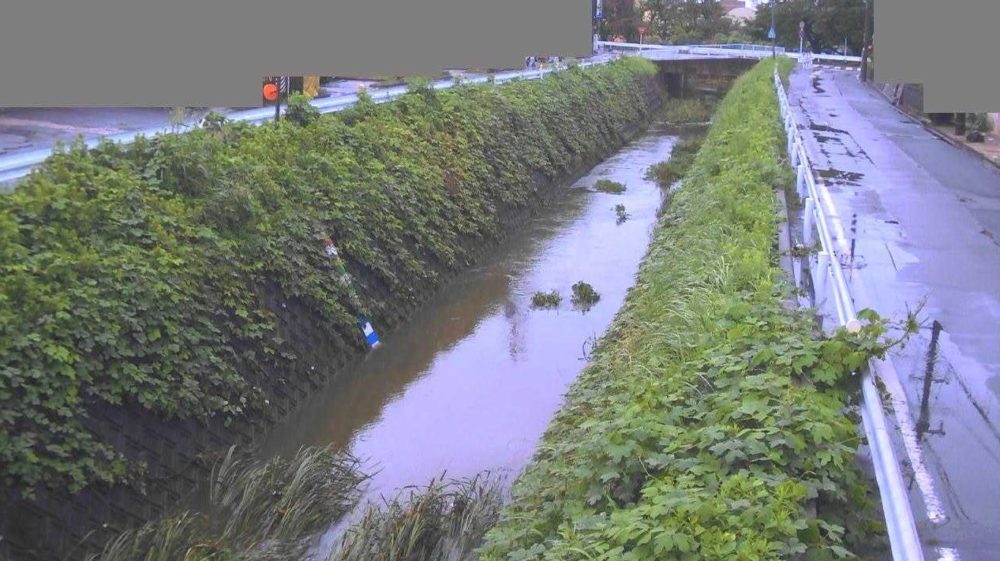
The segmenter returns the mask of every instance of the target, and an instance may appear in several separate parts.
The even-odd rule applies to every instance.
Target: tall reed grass
[[[328,447],[303,448],[292,458],[259,459],[231,448],[213,471],[209,495],[209,505],[203,513],[186,512],[125,532],[105,546],[102,552],[88,557],[88,561],[157,561],[290,560],[304,557],[315,537],[355,506],[360,498],[360,486],[368,478],[360,469],[360,461],[352,456]]]

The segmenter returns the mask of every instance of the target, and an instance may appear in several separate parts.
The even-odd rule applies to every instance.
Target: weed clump
[[[176,516],[149,523],[135,530],[124,532],[107,544],[100,553],[87,557],[88,561],[131,561],[138,559],[298,559],[306,553],[313,537],[338,520],[357,504],[360,497],[359,486],[368,477],[359,470],[360,461],[332,447],[302,448],[292,459],[277,458],[267,461],[236,454],[233,447],[213,471],[209,506],[204,513],[185,512]]]
[[[621,204],[617,204],[614,208],[617,218],[617,224],[621,224],[627,220],[629,216],[626,211],[625,205]]]
[[[594,187],[596,191],[607,193],[618,194],[624,192],[626,189],[625,185],[619,182],[605,179],[601,179],[596,182]]]
[[[583,281],[579,281],[572,286],[572,303],[577,307],[586,311],[599,301],[600,297],[599,293],[595,291],[591,285]]]
[[[561,295],[555,290],[548,292],[536,292],[532,297],[532,307],[538,309],[549,309],[558,307],[562,300]]]
[[[686,138],[677,144],[671,152],[671,156],[668,160],[655,164],[648,169],[645,176],[647,180],[655,181],[661,187],[668,188],[681,179],[693,165],[704,138],[700,136]]]
[[[448,561],[469,559],[487,531],[497,523],[503,502],[502,480],[487,473],[471,479],[432,482],[423,489],[410,489],[408,493],[402,492],[383,505],[369,504],[360,521],[350,527],[335,546],[327,561],[409,560],[432,561]]]
[[[697,99],[670,99],[664,104],[663,114],[664,120],[669,124],[679,125],[686,124],[699,124],[708,122],[711,118],[715,108],[714,104],[705,100]]]

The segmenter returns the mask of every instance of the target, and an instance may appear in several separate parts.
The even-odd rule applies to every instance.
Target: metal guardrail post
[[[817,255],[817,269],[814,275],[815,296],[818,300],[820,296],[825,294],[827,282],[830,275],[829,269],[830,263],[830,255],[825,251],[820,251]]]
[[[923,551],[917,532],[906,489],[889,435],[882,402],[869,368],[861,373],[862,407],[862,424],[868,440],[894,561],[924,561]],[[798,138],[799,134],[789,107],[788,101],[776,68],[772,77],[782,116],[786,121],[786,130],[789,135],[789,150],[801,151],[800,166],[803,171],[807,205],[805,221],[814,220],[822,248],[817,257],[817,270],[814,276],[815,297],[818,302],[830,288],[836,302],[838,321],[850,331],[857,331],[861,326],[855,312],[852,299],[840,263],[834,260],[836,254],[826,214],[818,200],[819,189],[812,176],[808,155]]]
[[[805,200],[803,237],[803,242],[807,248],[813,245],[813,232],[816,208],[815,201],[812,197],[807,197]]]
[[[796,167],[796,190],[800,197],[800,198],[805,197],[807,193],[807,189],[805,183],[805,165],[803,164]]]

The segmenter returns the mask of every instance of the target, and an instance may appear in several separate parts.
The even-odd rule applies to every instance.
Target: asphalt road
[[[911,490],[911,501],[927,559],[993,561],[1000,558],[1000,398],[1000,170],[934,136],[858,79],[856,71],[801,67],[791,75],[790,101],[800,121],[808,152],[830,193],[847,235],[856,241],[854,263],[849,272],[857,308],[871,307],[884,316],[899,318],[925,301],[920,317],[927,324],[920,334],[892,356],[879,372],[892,396],[897,452]],[[856,217],[856,234],[851,234],[851,220]]]

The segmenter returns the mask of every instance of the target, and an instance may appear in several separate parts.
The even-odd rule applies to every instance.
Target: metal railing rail
[[[0,157],[0,194],[10,190],[10,183],[24,176],[52,155],[53,148],[45,148],[5,157]],[[194,124],[188,124],[181,127],[169,126],[156,127],[109,136],[84,140],[85,145],[91,148],[97,147],[102,140],[126,144],[141,136],[149,137],[161,134],[166,134],[198,127]],[[558,68],[552,67],[494,73],[492,77],[493,83],[499,84],[519,79],[538,79],[552,73],[568,69],[572,65],[562,65]],[[353,106],[360,98],[356,93],[312,100],[309,102],[321,113],[330,113],[340,111]],[[247,122],[256,126],[273,120],[275,113],[274,107],[265,107],[231,113],[225,117],[230,120]],[[385,103],[393,100],[408,92],[406,85],[369,90],[369,95],[375,103]],[[461,83],[486,83],[492,81],[489,75],[472,75],[461,79]],[[452,78],[434,82],[430,85],[435,89],[447,89],[452,87],[458,82]],[[605,64],[614,59],[598,59],[578,62],[575,66],[588,67]],[[283,114],[288,107],[282,106],[279,112]]]
[[[774,84],[787,136],[787,152],[791,166],[796,170],[796,190],[804,204],[803,223],[803,241],[807,247],[812,246],[814,229],[821,247],[810,267],[816,300],[832,296],[839,324],[854,332],[861,328],[839,258],[847,252],[847,243],[828,192],[814,178],[812,166],[779,75],[775,69]],[[905,486],[891,441],[882,402],[871,373],[873,369],[870,364],[862,374],[862,421],[871,453],[894,561],[923,561],[924,557]],[[834,243],[835,239],[839,241],[840,253]]]

